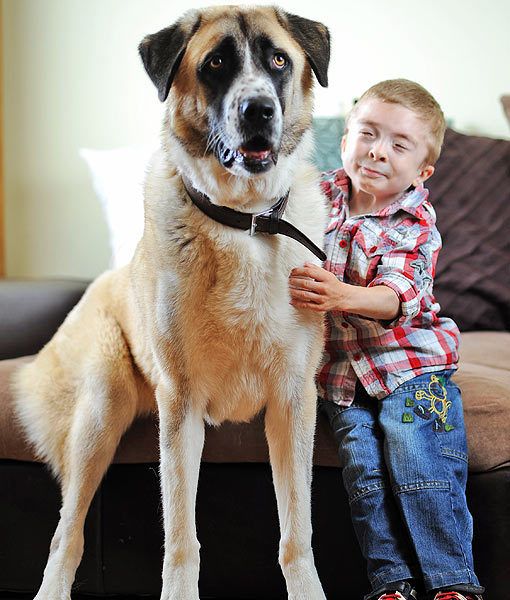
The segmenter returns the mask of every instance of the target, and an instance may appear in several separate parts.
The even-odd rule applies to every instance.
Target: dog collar
[[[326,261],[326,254],[303,233],[290,223],[282,219],[287,204],[289,192],[268,209],[259,213],[243,213],[230,208],[213,204],[206,195],[193,188],[188,179],[183,177],[184,186],[188,195],[192,201],[202,212],[215,221],[227,226],[248,231],[251,236],[257,233],[281,234],[294,239],[303,245],[322,261]]]

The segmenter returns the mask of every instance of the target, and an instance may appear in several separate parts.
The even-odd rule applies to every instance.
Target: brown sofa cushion
[[[510,332],[471,332],[462,334],[459,369],[454,379],[461,390],[465,407],[465,418],[470,457],[470,469],[474,471],[486,471],[510,462]]]
[[[34,354],[40,350],[53,336],[68,313],[79,301],[88,285],[87,281],[68,279],[10,279],[1,278],[0,283],[0,360]]]
[[[442,152],[436,166],[436,172],[426,184],[430,191],[430,199],[437,213],[438,228],[443,237],[443,248],[439,256],[434,287],[435,295],[442,308],[441,315],[452,317],[462,331],[499,330],[510,330],[510,240],[508,230],[510,219],[510,141],[460,134],[448,128]]]
[[[462,335],[460,367],[454,378],[462,391],[469,449],[469,465],[471,471],[486,471],[510,463],[510,352],[510,332],[470,332]],[[207,427],[203,458],[204,462],[265,462],[269,459],[264,434],[263,416],[259,416],[249,424],[224,423],[220,428]],[[12,409],[12,397],[8,385],[8,381],[13,371],[28,358],[0,361],[0,458],[33,461],[37,460],[14,420]],[[155,417],[137,420],[123,438],[115,457],[117,463],[158,462],[158,446],[157,421]],[[335,442],[326,420],[320,416],[317,427],[314,460],[315,464],[323,466],[339,466]]]

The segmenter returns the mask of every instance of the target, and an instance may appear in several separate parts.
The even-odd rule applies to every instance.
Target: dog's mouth
[[[268,140],[262,136],[257,135],[245,142],[235,150],[230,149],[220,140],[218,144],[216,153],[219,161],[226,168],[231,168],[236,163],[242,166],[251,173],[261,173],[268,170],[277,163],[277,154]]]

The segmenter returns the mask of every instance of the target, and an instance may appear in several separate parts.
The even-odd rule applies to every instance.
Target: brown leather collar
[[[213,204],[206,195],[194,189],[187,177],[182,177],[185,188],[191,200],[202,212],[215,221],[227,226],[248,231],[252,235],[257,233],[280,234],[293,238],[303,245],[322,261],[326,260],[326,254],[303,233],[291,224],[282,219],[287,203],[289,192],[268,209],[260,213],[243,213],[230,208]]]

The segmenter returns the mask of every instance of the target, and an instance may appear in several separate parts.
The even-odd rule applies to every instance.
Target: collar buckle
[[[259,213],[251,214],[251,223],[249,231],[249,236],[254,236],[257,232],[257,221],[259,217],[266,216],[270,216],[273,211],[273,207],[270,208],[270,209],[263,211]]]

